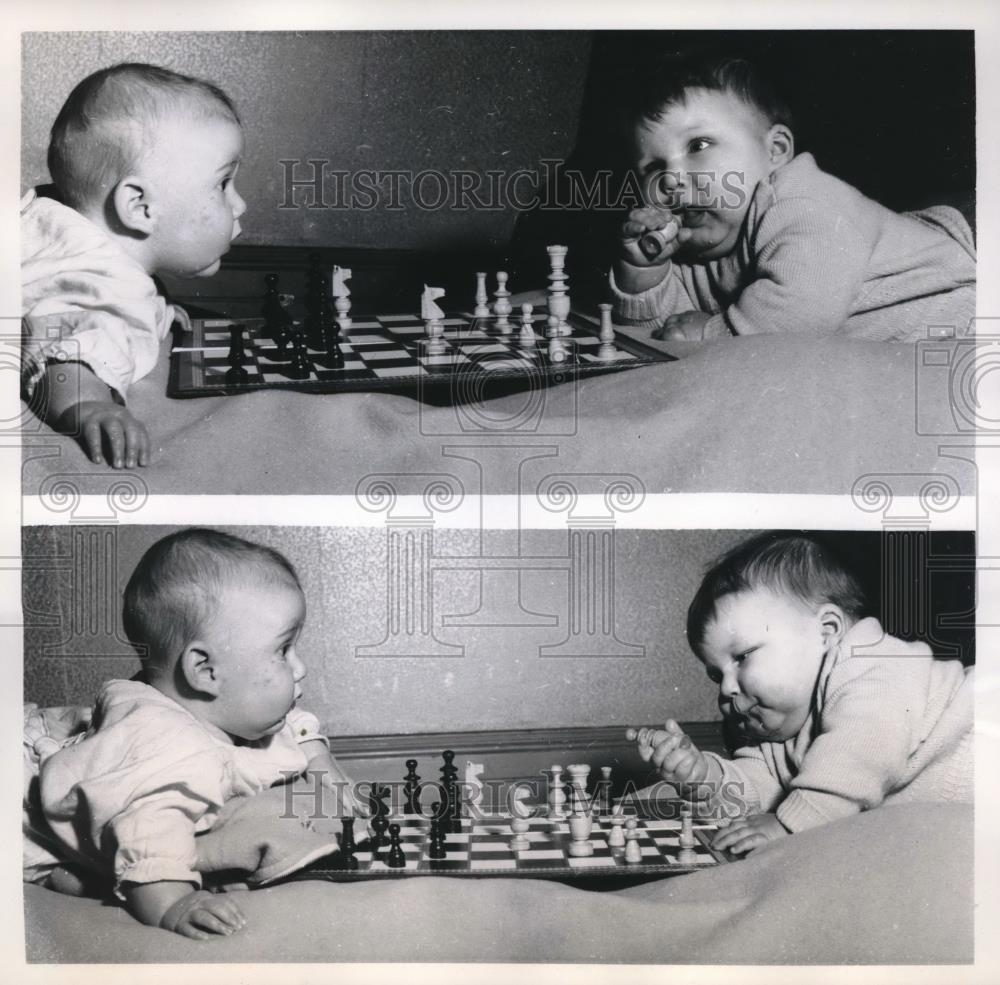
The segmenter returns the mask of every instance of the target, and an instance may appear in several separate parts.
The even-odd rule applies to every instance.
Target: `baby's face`
[[[658,121],[646,120],[638,126],[635,135],[637,166],[646,183],[651,204],[670,208],[694,234],[678,253],[678,259],[690,261],[715,259],[729,254],[734,247],[756,185],[789,157],[791,152],[775,161],[772,154],[774,134],[762,114],[732,94],[713,90],[689,89],[683,101],[669,105]]]
[[[225,732],[251,741],[280,731],[288,713],[301,695],[299,684],[307,673],[296,652],[296,643],[305,618],[305,603],[301,592],[289,582],[255,585],[233,584],[225,589],[213,618],[202,634],[215,662],[219,691],[212,705],[212,721]]]
[[[155,146],[142,165],[142,177],[149,181],[150,204],[157,221],[149,240],[155,272],[186,276],[208,276],[218,271],[220,259],[240,231],[239,219],[247,206],[236,190],[235,177],[243,149],[243,133],[235,123],[222,117],[192,120],[170,117],[159,125]]]
[[[719,705],[725,717],[736,725],[738,732],[751,740],[784,740],[795,736],[802,728],[808,716],[826,645],[820,613],[796,599],[778,595],[766,589],[755,589],[721,597],[717,602],[715,618],[706,625],[701,656],[709,676],[719,687]]]

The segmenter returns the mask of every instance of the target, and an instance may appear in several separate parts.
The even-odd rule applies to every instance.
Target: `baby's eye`
[[[689,152],[696,153],[707,149],[712,143],[706,138],[699,137],[690,141],[688,145]]]

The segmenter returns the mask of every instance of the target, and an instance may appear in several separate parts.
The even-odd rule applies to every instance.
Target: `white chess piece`
[[[555,245],[547,247],[551,269],[548,278],[549,282],[548,295],[549,324],[548,333],[549,337],[571,335],[571,330],[567,321],[571,307],[564,267],[568,247]]]
[[[488,318],[490,314],[488,303],[488,297],[486,285],[487,274],[484,272],[476,272],[477,284],[475,298],[475,308],[473,313],[475,318]]]
[[[332,280],[332,288],[331,292],[334,299],[334,305],[338,315],[337,322],[341,329],[351,328],[352,320],[349,316],[351,305],[350,296],[351,292],[346,283],[352,276],[351,268],[342,268],[335,265],[333,269]]]
[[[521,345],[526,347],[535,345],[535,334],[532,319],[533,305],[529,303],[523,303],[521,306],[521,329],[519,337],[519,341]]]
[[[448,347],[444,337],[444,328],[443,324],[444,312],[435,302],[444,296],[445,292],[443,288],[425,286],[421,298],[421,317],[425,324],[428,338],[427,350],[430,355],[439,355],[444,353]]]
[[[509,300],[510,293],[506,286],[509,275],[505,272],[499,271],[496,276],[498,285],[495,293],[494,312],[497,318],[495,327],[504,334],[508,334],[512,330],[508,317],[512,311],[512,306]]]
[[[601,343],[596,354],[597,358],[603,361],[610,361],[616,359],[618,354],[614,344],[615,336],[611,317],[612,305],[605,303],[598,305],[600,312],[600,329],[599,336]]]
[[[629,864],[633,864],[640,863],[642,858],[641,848],[638,842],[639,834],[637,827],[637,821],[633,818],[629,818],[626,822],[626,828],[625,837],[626,841],[624,857],[624,861]]]
[[[561,765],[553,765],[549,770],[551,777],[549,781],[548,808],[548,818],[556,820],[560,820],[568,814],[565,806],[567,797],[562,785],[562,775],[563,769]]]

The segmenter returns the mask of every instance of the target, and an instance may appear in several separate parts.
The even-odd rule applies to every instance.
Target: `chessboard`
[[[443,858],[430,858],[428,852],[429,820],[422,816],[401,816],[390,819],[401,827],[398,836],[406,864],[396,868],[388,865],[388,845],[372,852],[369,839],[361,840],[353,851],[354,867],[345,869],[340,853],[321,859],[289,878],[294,880],[315,879],[338,881],[425,876],[492,877],[519,877],[564,880],[617,877],[640,878],[680,875],[732,860],[729,856],[710,847],[716,825],[693,819],[694,848],[681,849],[681,820],[648,815],[637,817],[633,836],[641,853],[637,861],[627,862],[624,849],[608,845],[612,826],[609,814],[594,818],[589,839],[593,854],[575,858],[570,852],[571,837],[569,819],[527,818],[527,848],[512,851],[510,844],[514,836],[510,817],[462,818],[460,830],[447,833]]]
[[[529,339],[518,316],[512,328],[498,329],[496,317],[477,318],[467,313],[445,314],[442,338],[429,338],[424,320],[412,314],[377,314],[366,317],[352,316],[351,325],[331,337],[283,328],[272,337],[265,319],[192,319],[192,330],[175,336],[167,395],[173,398],[224,396],[269,389],[282,389],[316,393],[386,390],[400,391],[449,390],[455,400],[469,394],[480,400],[487,386],[492,394],[496,384],[516,386],[554,385],[584,376],[672,361],[675,357],[616,333],[612,343],[601,342],[596,324],[573,311],[565,320],[570,332],[554,344],[547,336],[547,315],[529,315],[533,337]]]

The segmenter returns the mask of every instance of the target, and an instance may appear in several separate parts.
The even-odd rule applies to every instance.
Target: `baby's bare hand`
[[[241,910],[226,894],[215,895],[199,891],[192,894],[173,906],[164,917],[161,926],[172,931],[195,939],[206,940],[212,935],[228,936],[243,929],[246,924],[246,919]]]
[[[654,330],[651,336],[655,339],[682,341],[702,341],[704,337],[705,326],[712,316],[707,313],[699,311],[687,311],[670,316],[661,328]]]
[[[789,834],[774,813],[760,813],[735,819],[716,835],[712,843],[716,850],[727,850],[734,854],[742,855],[752,852],[768,843],[779,839]]]
[[[673,784],[697,784],[705,780],[710,772],[706,758],[674,720],[667,720],[664,730],[647,728],[629,729],[625,735],[628,739],[637,741],[639,755],[644,761],[651,762],[658,770],[662,778]]]
[[[626,262],[637,267],[653,267],[665,264],[691,235],[691,231],[682,227],[678,219],[670,211],[649,207],[633,209],[621,227],[621,255]]]
[[[130,468],[148,465],[150,450],[150,440],[145,428],[124,406],[110,401],[83,401],[74,405],[63,414],[58,423],[59,430],[78,436],[84,449],[95,464],[104,464],[105,460],[115,469]]]

